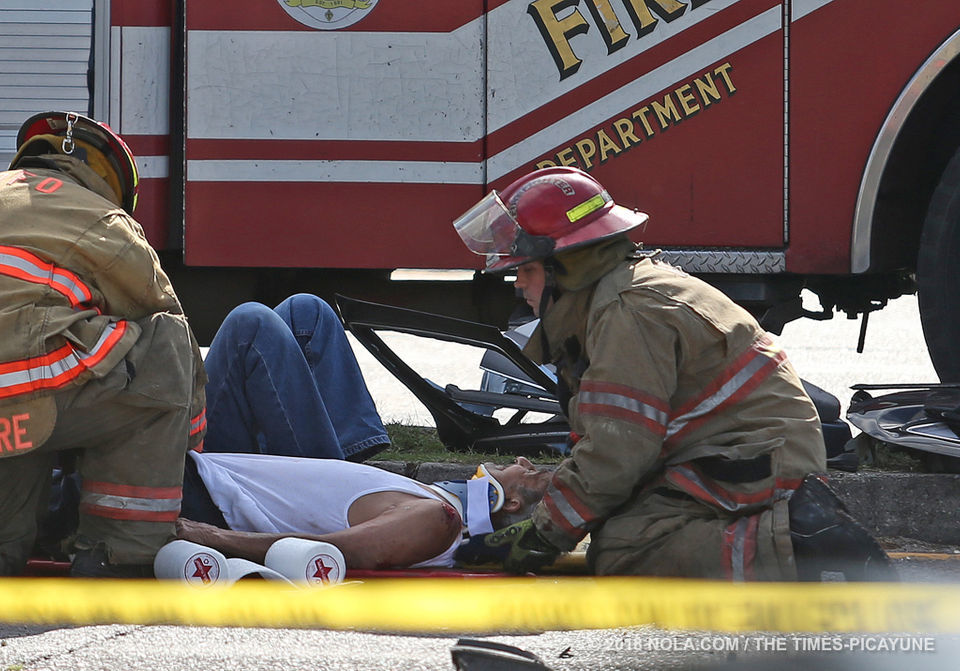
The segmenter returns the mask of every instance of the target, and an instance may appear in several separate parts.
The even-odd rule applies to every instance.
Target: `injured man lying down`
[[[271,545],[282,538],[296,537],[329,543],[339,548],[348,569],[452,567],[459,549],[477,545],[468,541],[529,517],[545,491],[553,474],[520,457],[512,465],[481,464],[472,479],[427,484],[369,465],[347,461],[257,454],[209,453],[190,452],[186,460],[183,502],[176,532],[179,538],[219,550],[225,555],[262,563]]]

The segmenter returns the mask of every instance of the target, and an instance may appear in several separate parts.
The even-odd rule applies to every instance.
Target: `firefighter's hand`
[[[486,535],[484,543],[502,557],[503,566],[506,571],[516,574],[522,574],[535,571],[554,562],[561,552],[540,535],[531,519],[527,519]]]

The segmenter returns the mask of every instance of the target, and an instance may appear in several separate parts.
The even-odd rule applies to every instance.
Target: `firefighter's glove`
[[[504,569],[509,573],[522,574],[535,571],[554,562],[561,552],[539,534],[531,518],[527,519],[489,534],[485,538],[485,544],[496,554],[501,556]]]

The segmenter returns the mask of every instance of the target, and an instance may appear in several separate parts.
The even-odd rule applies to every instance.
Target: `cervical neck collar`
[[[435,482],[430,487],[457,509],[460,514],[468,536],[482,535],[494,531],[490,515],[502,509],[505,498],[503,486],[481,465],[472,479]]]

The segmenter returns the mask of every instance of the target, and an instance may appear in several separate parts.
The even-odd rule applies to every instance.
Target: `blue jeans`
[[[214,452],[246,452],[361,461],[389,445],[389,440],[339,319],[329,305],[315,295],[299,294],[289,297],[273,310],[259,303],[244,303],[229,313],[212,342],[205,363],[209,379],[206,388],[208,428],[203,450]]]

